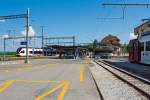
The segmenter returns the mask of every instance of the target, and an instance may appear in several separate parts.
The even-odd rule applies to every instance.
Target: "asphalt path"
[[[36,59],[34,60],[30,60],[29,64],[25,64],[21,61],[7,62],[0,64],[0,100],[100,100],[97,90],[88,67],[92,66],[88,60],[81,60],[61,59]]]

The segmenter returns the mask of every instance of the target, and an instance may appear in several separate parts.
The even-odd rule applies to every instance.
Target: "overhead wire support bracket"
[[[144,3],[146,4],[142,3],[144,4],[136,3],[104,3],[101,5],[106,6],[144,6],[149,7],[150,6],[149,2],[148,4]]]
[[[21,14],[17,15],[12,15],[4,16],[0,16],[0,20],[8,19],[12,19],[23,18],[27,18],[27,14]]]
[[[98,18],[96,19],[109,20],[122,19],[124,20],[125,12],[125,8],[128,6],[134,7],[137,6],[146,6],[148,8],[150,5],[149,3],[102,3],[102,6],[119,6],[123,7],[122,10],[123,14],[122,12],[122,17],[118,17],[106,18]]]

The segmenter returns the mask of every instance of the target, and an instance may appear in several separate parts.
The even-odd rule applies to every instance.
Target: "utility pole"
[[[42,39],[42,49],[44,46],[44,26],[41,26]]]
[[[75,36],[73,36],[73,52],[74,58],[76,56],[75,53]]]
[[[5,61],[6,48],[6,38],[4,36],[4,50],[3,61]]]
[[[29,7],[27,10],[27,16],[26,21],[27,19],[26,28],[26,54],[25,63],[28,63],[28,40],[29,28]]]
[[[29,9],[28,7],[27,12],[26,14],[12,15],[4,16],[0,16],[0,20],[13,19],[25,18],[27,20],[26,31],[26,50],[28,51],[28,38],[29,24]],[[28,63],[28,52],[26,54],[25,63]],[[5,38],[4,41],[5,42],[5,40],[8,38]],[[5,52],[5,48],[4,46],[4,50]],[[10,37],[9,36],[9,38],[10,38]],[[6,43],[4,43],[4,44],[5,44]]]
[[[15,37],[15,30],[13,30],[13,37]],[[13,38],[13,46],[14,48],[15,41]]]
[[[41,26],[42,39],[42,50],[44,47],[44,26]],[[44,49],[43,51],[43,57],[44,55]],[[47,53],[47,50],[46,48],[46,52]],[[46,54],[46,56],[48,55]]]
[[[8,36],[11,37],[11,30],[8,30]]]

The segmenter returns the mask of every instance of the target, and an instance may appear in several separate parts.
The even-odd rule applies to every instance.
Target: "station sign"
[[[22,41],[21,43],[20,41],[20,45],[27,45],[27,42],[26,41]]]

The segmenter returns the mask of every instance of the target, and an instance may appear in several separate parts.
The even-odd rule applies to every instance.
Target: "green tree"
[[[98,41],[95,39],[93,43],[93,49],[97,47],[98,45]]]

